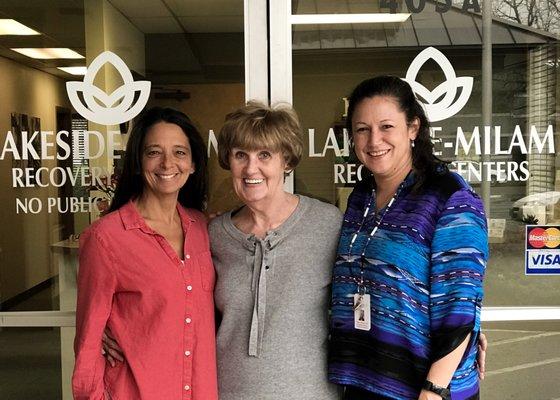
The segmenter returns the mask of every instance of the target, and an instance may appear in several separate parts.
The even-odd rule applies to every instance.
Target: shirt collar
[[[118,210],[124,227],[126,230],[135,229],[139,229],[146,233],[153,234],[157,233],[150,228],[140,214],[132,199]],[[177,203],[177,209],[182,222],[183,230],[186,231],[191,222],[195,222],[197,218],[194,214],[184,207],[179,203]]]
[[[411,169],[405,178],[402,183],[402,187],[405,188],[407,188],[415,184],[417,180],[417,176],[414,171],[414,170]]]

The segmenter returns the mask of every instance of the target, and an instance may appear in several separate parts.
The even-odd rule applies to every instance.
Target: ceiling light
[[[70,74],[75,75],[83,76],[85,75],[87,71],[87,67],[83,66],[76,66],[72,67],[57,67],[58,69]]]
[[[292,25],[309,24],[340,24],[351,23],[355,24],[362,23],[391,23],[404,22],[410,17],[410,13],[371,13],[367,14],[306,14],[290,15],[290,21]]]
[[[0,19],[0,35],[39,35],[40,33],[24,25],[13,19]]]
[[[82,59],[85,57],[74,51],[68,48],[12,48],[11,50],[15,51],[28,57],[38,59]]]

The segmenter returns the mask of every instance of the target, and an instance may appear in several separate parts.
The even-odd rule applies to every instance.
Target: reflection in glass
[[[559,137],[557,131],[558,53],[557,26],[534,21],[515,21],[502,15],[492,20],[492,72],[493,91],[492,127],[484,128],[482,121],[482,19],[480,14],[467,10],[458,2],[441,14],[434,11],[432,2],[426,2],[425,8],[401,24],[296,25],[292,27],[294,105],[301,117],[306,145],[306,154],[295,174],[295,191],[332,202],[344,209],[348,195],[363,171],[353,158],[351,148],[346,151],[344,98],[357,83],[374,75],[389,74],[404,78],[415,58],[428,46],[433,46],[449,60],[456,77],[473,77],[472,91],[465,105],[444,120],[432,122],[435,151],[466,179],[480,195],[484,181],[488,183],[490,205],[489,226],[491,253],[486,282],[486,306],[560,305],[557,294],[560,276],[525,276],[525,226],[529,223],[560,225],[560,204],[551,193],[560,191],[560,160],[558,155]],[[384,12],[368,2],[292,1],[293,13],[333,13]],[[437,59],[430,59],[421,66],[415,80],[429,91],[434,92],[449,80]],[[457,102],[463,93],[460,88],[451,104]],[[434,103],[446,102],[443,93]],[[556,10],[547,10],[551,21]],[[548,199],[528,197],[541,194]],[[406,2],[397,2],[403,11]]]

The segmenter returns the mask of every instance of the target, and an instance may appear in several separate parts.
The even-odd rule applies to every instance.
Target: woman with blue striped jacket
[[[483,293],[482,284],[488,253],[486,218],[481,200],[460,176],[449,171],[446,164],[434,156],[429,133],[429,124],[422,107],[407,83],[397,77],[383,76],[364,81],[356,87],[349,100],[348,128],[351,132],[357,157],[372,174],[354,189],[349,199],[343,225],[333,274],[331,336],[329,360],[329,380],[346,386],[345,398],[349,400],[371,399],[470,400],[479,398],[479,380],[476,365],[480,327],[480,312]]]

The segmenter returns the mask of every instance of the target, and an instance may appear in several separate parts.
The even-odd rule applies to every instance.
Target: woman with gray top
[[[222,319],[216,336],[220,400],[236,400],[339,399],[338,389],[327,381],[326,370],[329,289],[331,274],[342,218],[340,211],[334,206],[303,196],[295,195],[284,191],[284,177],[299,163],[303,148],[297,116],[290,107],[271,108],[252,102],[227,116],[219,137],[219,162],[223,168],[231,170],[235,192],[244,203],[243,207],[215,218],[209,228],[212,255],[217,274],[215,302]]]

